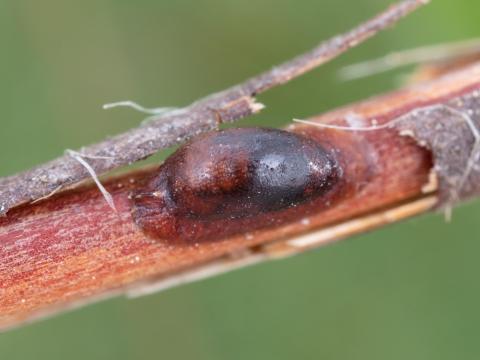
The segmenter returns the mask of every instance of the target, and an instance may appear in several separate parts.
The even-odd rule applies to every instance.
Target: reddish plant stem
[[[215,260],[248,252],[261,252],[263,245],[295,236],[320,227],[354,218],[360,215],[422,197],[422,189],[428,181],[432,165],[431,153],[418,145],[412,138],[401,136],[395,128],[363,133],[322,129],[304,125],[292,125],[291,130],[306,135],[336,150],[344,168],[348,186],[334,205],[309,216],[308,221],[295,221],[284,226],[236,235],[219,241],[182,244],[150,240],[132,221],[130,193],[137,187],[137,182],[155,170],[149,169],[124,175],[106,182],[106,187],[113,196],[118,212],[112,212],[96,187],[91,184],[53,196],[38,203],[13,209],[0,222],[0,327],[5,328],[82,303],[125,291],[143,283],[173,276],[185,269],[194,269]],[[381,125],[416,108],[438,103],[445,103],[456,97],[475,91],[480,88],[480,66],[473,67],[428,83],[340,109],[312,119],[320,123],[344,124],[347,114],[354,113],[369,121],[375,118]]]

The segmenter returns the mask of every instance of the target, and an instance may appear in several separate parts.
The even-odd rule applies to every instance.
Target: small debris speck
[[[132,259],[130,261],[131,264],[138,263],[140,261],[140,257],[137,255]]]

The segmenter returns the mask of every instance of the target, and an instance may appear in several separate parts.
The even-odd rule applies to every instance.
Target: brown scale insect
[[[133,215],[136,223],[151,237],[168,241],[192,242],[217,239],[249,230],[283,224],[305,216],[309,209],[297,210],[315,200],[315,210],[327,204],[342,175],[342,170],[333,153],[307,137],[282,130],[263,128],[237,128],[208,133],[196,137],[179,149],[162,164],[155,176],[133,195],[134,208]],[[319,202],[320,197],[326,200]]]

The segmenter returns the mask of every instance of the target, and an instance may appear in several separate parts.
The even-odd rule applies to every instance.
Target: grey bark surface
[[[420,145],[428,148],[432,153],[434,164],[433,170],[438,178],[439,182],[439,202],[438,207],[451,207],[460,201],[464,201],[480,194],[480,93],[477,89],[449,101],[415,110],[396,120],[394,126],[404,135],[413,137]]]

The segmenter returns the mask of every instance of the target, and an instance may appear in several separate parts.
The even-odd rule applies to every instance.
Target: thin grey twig
[[[108,171],[145,158],[160,150],[184,141],[194,135],[217,128],[219,122],[231,122],[256,113],[262,109],[263,105],[256,102],[256,95],[274,87],[284,84],[343,53],[393,24],[422,5],[426,4],[429,0],[404,0],[397,3],[382,13],[348,32],[321,43],[318,47],[287,62],[238,85],[200,100],[182,109],[174,110],[160,115],[154,119],[124,133],[87,147],[78,151],[90,159],[89,164],[94,172],[100,175]],[[66,155],[22,173],[0,179],[0,215],[4,215],[12,207],[35,200],[49,194],[60,186],[66,187],[89,177],[89,171],[73,157]]]

